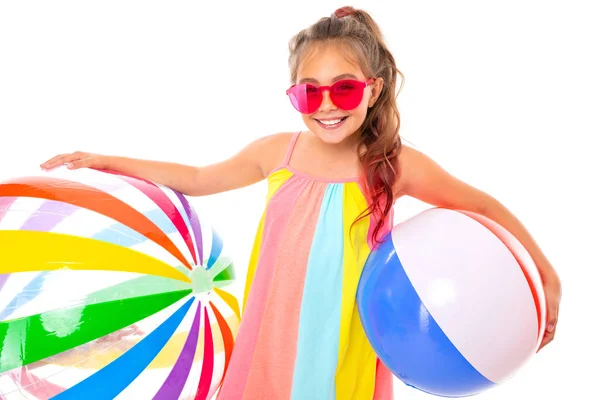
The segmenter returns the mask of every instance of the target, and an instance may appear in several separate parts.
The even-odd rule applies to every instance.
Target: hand
[[[545,334],[539,349],[538,352],[554,339],[558,319],[559,307],[562,295],[561,283],[557,275],[555,273],[552,277],[544,279],[544,284],[543,284],[547,307],[547,321]]]
[[[45,170],[49,170],[65,164],[68,169],[89,168],[96,168],[100,169],[105,167],[106,161],[106,156],[97,154],[77,151],[69,154],[61,154],[52,158],[40,165],[41,168]]]

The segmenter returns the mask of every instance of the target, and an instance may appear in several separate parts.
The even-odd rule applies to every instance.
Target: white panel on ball
[[[446,335],[467,360],[482,374],[493,382],[499,383],[505,380],[535,353],[538,336],[538,317],[531,290],[520,266],[511,252],[489,229],[462,213],[447,209],[435,208],[426,211],[400,224],[393,230],[392,237],[399,259],[419,296]]]

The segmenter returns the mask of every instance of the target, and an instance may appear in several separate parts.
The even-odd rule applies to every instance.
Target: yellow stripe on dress
[[[352,226],[357,217],[367,208],[367,203],[357,183],[347,183],[345,187],[343,203],[344,233],[344,257],[340,335],[338,365],[336,376],[336,400],[355,400],[371,399],[374,393],[376,372],[376,356],[368,341],[360,320],[355,300],[359,280],[365,263],[370,253],[367,237],[369,229],[369,218],[364,218]]]

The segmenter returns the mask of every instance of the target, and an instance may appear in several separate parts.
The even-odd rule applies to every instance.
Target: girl
[[[290,42],[291,87],[286,91],[292,104],[302,115],[308,131],[270,135],[251,143],[235,156],[218,164],[200,167],[79,152],[56,156],[42,165],[46,170],[66,163],[68,168],[103,168],[141,177],[165,185],[190,196],[203,196],[243,187],[268,179],[268,201],[259,226],[249,268],[243,304],[244,314],[229,367],[218,398],[225,400],[254,399],[389,399],[393,398],[391,375],[378,360],[363,331],[355,304],[355,295],[362,268],[370,251],[392,227],[394,201],[402,196],[411,196],[435,206],[473,211],[494,220],[511,232],[530,252],[543,278],[549,313],[543,347],[553,339],[561,294],[560,280],[549,262],[521,223],[497,200],[453,177],[428,157],[416,150],[402,146],[399,136],[399,113],[395,101],[396,77],[401,76],[376,24],[366,12],[346,6],[297,34]]]

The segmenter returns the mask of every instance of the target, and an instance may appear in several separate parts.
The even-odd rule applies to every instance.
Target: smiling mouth
[[[335,119],[321,120],[315,118],[315,120],[319,125],[325,129],[335,129],[341,126],[348,117],[347,116],[339,118]]]

